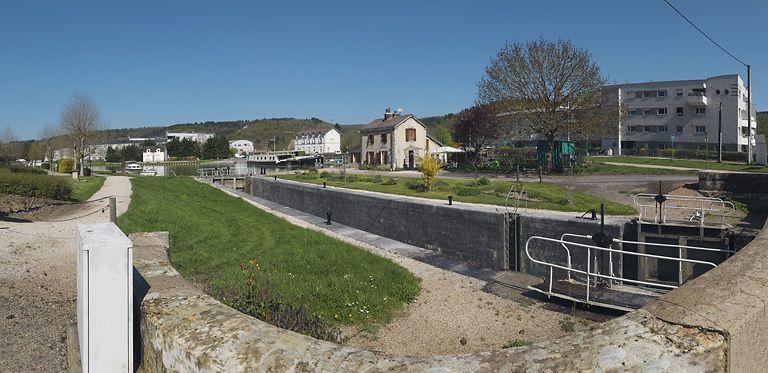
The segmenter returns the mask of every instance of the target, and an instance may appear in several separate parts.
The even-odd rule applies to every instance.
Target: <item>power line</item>
[[[663,0],[667,4],[684,19],[693,27],[710,41],[714,44],[720,49],[732,58],[740,63],[745,66],[749,66],[737,57],[736,57],[722,46],[714,40],[700,28],[695,24],[680,11],[667,0]]]

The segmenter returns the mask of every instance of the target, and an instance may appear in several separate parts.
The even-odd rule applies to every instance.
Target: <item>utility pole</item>
[[[722,102],[719,103],[718,122],[718,163],[722,163],[722,144],[723,146],[722,139]]]
[[[748,142],[747,147],[748,157],[747,164],[752,164],[752,129],[751,106],[751,68],[750,64],[746,64],[747,72],[747,105],[748,127]]]

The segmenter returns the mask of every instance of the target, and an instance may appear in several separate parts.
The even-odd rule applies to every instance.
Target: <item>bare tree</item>
[[[39,140],[42,145],[43,151],[43,158],[48,159],[50,170],[54,170],[54,159],[56,150],[60,150],[63,145],[60,128],[54,125],[48,124],[43,127],[39,135],[40,140]]]
[[[552,165],[552,154],[556,137],[566,135],[571,131],[578,134],[583,129],[593,125],[596,118],[601,116],[588,115],[589,111],[601,107],[601,88],[607,80],[602,76],[599,68],[587,50],[576,47],[568,40],[549,41],[541,39],[536,41],[507,43],[486,68],[485,74],[478,84],[478,99],[481,103],[498,105],[509,115],[513,117],[517,132],[540,136],[548,142],[546,169],[550,172]]]
[[[16,135],[10,127],[6,126],[0,133],[0,162],[4,162],[8,163],[18,158],[19,154],[21,150],[21,146]]]
[[[496,108],[490,105],[477,105],[464,110],[458,114],[458,118],[453,127],[453,139],[463,147],[468,165],[475,172],[476,176],[482,159],[482,152],[487,143],[495,139],[499,136],[501,128]]]
[[[103,129],[105,127],[100,115],[100,110],[90,97],[80,94],[76,94],[68,102],[60,114],[60,125],[62,130],[71,140],[73,145],[75,162],[75,168],[79,170],[79,175],[82,175],[82,164],[85,154],[87,146],[93,142],[96,131]]]

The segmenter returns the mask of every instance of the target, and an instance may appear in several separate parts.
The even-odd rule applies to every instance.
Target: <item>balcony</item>
[[[695,92],[689,92],[686,99],[686,102],[692,106],[707,106],[707,98],[704,94],[703,92],[697,92],[693,91]]]

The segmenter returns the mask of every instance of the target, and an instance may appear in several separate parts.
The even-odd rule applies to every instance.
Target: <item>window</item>
[[[369,135],[368,137],[367,144],[370,145],[374,144],[374,137],[373,135]]]
[[[728,89],[725,89],[724,92],[727,96],[729,93],[730,93]]]
[[[666,115],[667,113],[667,108],[658,108],[657,111],[657,115]]]
[[[679,116],[683,116],[684,114],[684,108],[682,107],[677,107],[676,110],[676,115]]]
[[[721,92],[718,88],[715,92],[718,96]]]
[[[656,126],[644,126],[643,131],[646,132],[656,132]]]
[[[695,132],[698,133],[705,133],[706,131],[706,127],[704,126],[695,126]]]
[[[642,114],[642,109],[629,109],[628,112],[629,116],[641,116]]]
[[[654,98],[658,96],[658,91],[644,91],[643,93],[643,97],[646,98]]]
[[[656,114],[656,109],[646,108],[647,109],[643,109],[643,114],[646,115],[652,115]]]
[[[406,141],[416,141],[416,129],[406,129],[405,131],[406,137]]]
[[[660,132],[667,132],[667,126],[658,126],[657,131]]]
[[[706,108],[698,107],[695,110],[696,115],[702,115],[706,114]]]
[[[681,133],[683,132],[683,126],[677,126],[676,128],[676,132]]]
[[[667,95],[667,91],[665,90],[660,90],[660,92],[659,90],[657,94],[658,96],[659,97],[666,97]]]
[[[636,91],[635,93],[634,91],[635,98],[642,98],[643,96],[643,92],[641,91]]]
[[[387,134],[381,134],[380,139],[381,143],[383,143],[383,144],[387,143]]]
[[[388,152],[384,151],[381,152],[382,162],[384,164],[388,164]]]
[[[677,88],[676,91],[676,96],[683,96],[683,89],[679,88]]]
[[[640,126],[630,126],[629,128],[628,126],[629,132],[642,132],[642,127]]]

